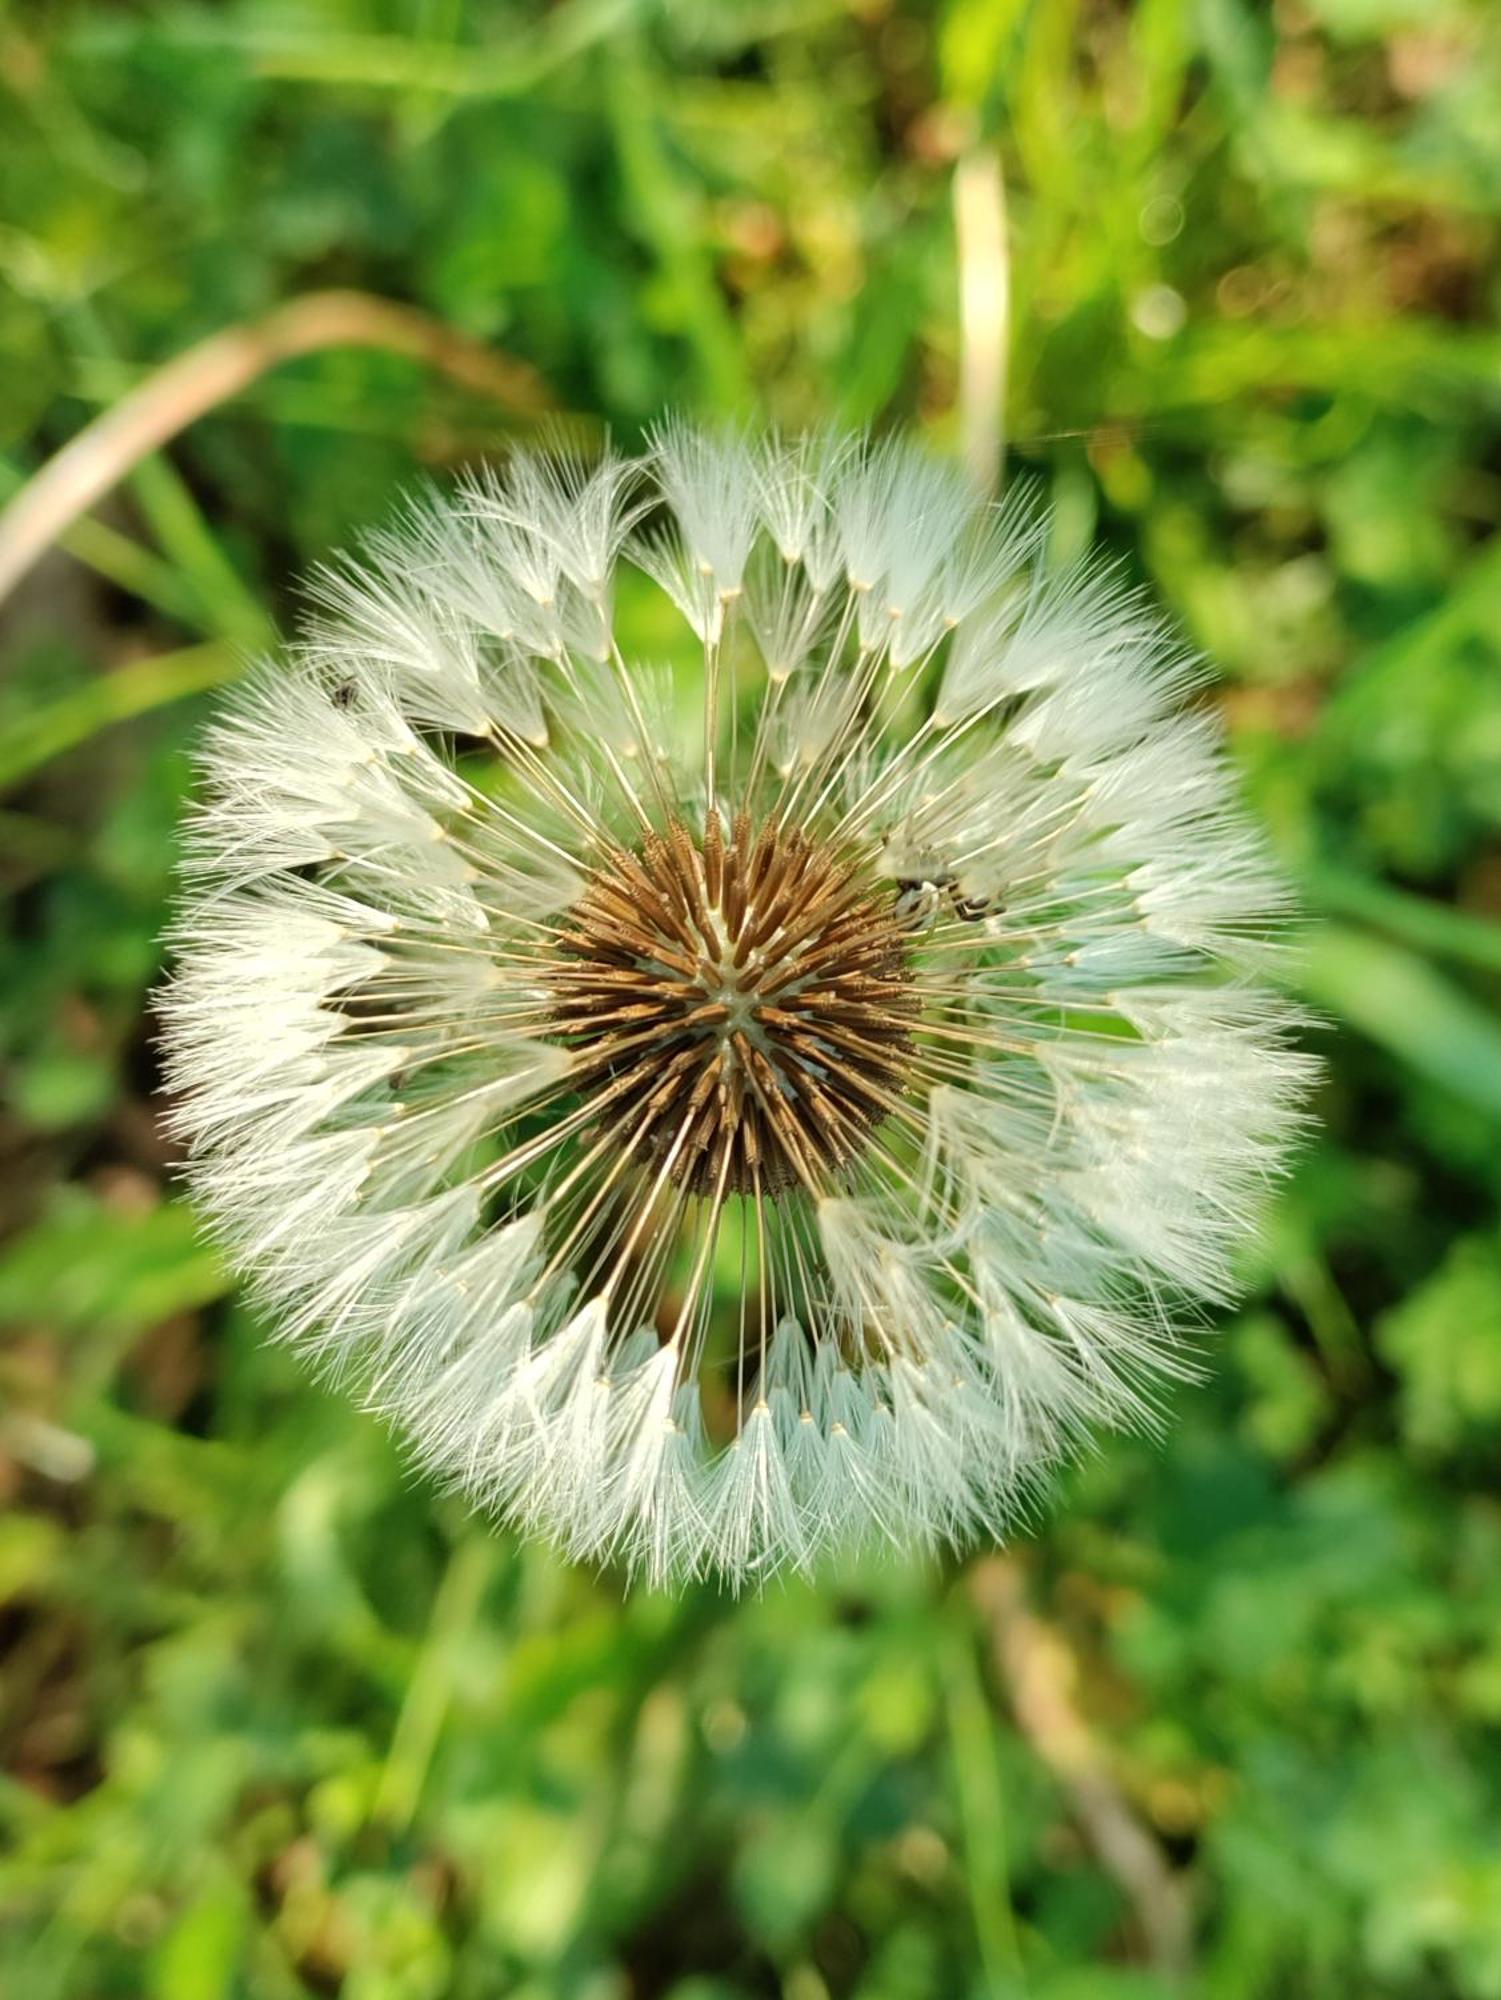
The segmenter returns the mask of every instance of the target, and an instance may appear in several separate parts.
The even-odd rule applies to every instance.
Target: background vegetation
[[[416,304],[453,332],[353,316],[375,347],[327,346],[257,374],[75,525],[5,607],[0,708],[4,898],[0,1403],[0,1986],[19,2000],[435,2000],[1036,1995],[1045,2000],[1501,1996],[1501,541],[1501,20],[1485,0],[560,0],[232,0],[220,3],[0,5],[0,494],[194,340],[330,286]],[[1247,788],[1322,921],[1304,983],[1329,1020],[1321,1119],[1198,1389],[1179,1392],[1165,1444],[1108,1443],[1011,1550],[933,1573],[886,1564],[748,1601],[638,1597],[491,1533],[413,1481],[385,1436],[265,1345],[171,1185],[147,1014],[192,738],[220,681],[290,613],[295,575],[387,508],[401,483],[498,448],[547,404],[607,420],[627,442],[661,409],[912,424],[954,443],[960,351],[954,164],[993,141],[1005,168],[1012,259],[1008,463],[1051,489],[1059,548],[1113,546],[1211,658]]]

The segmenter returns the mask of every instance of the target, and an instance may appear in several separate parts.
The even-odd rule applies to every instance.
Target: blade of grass
[[[1025,1991],[1020,1947],[1011,1897],[1005,1802],[996,1754],[995,1723],[981,1684],[971,1632],[964,1622],[954,1620],[944,1642],[942,1664],[952,1773],[965,1854],[965,1880],[988,1993],[999,1999]]]
[[[970,1593],[990,1628],[997,1677],[1006,1688],[1019,1733],[1061,1785],[1092,1848],[1133,1909],[1155,1969],[1175,1986],[1191,1977],[1194,1960],[1193,1918],[1186,1883],[1174,1868],[1150,1826],[1142,1820],[1114,1776],[1108,1755],[1073,1698],[1078,1671],[1070,1649],[1029,1607],[1021,1575],[1012,1559],[991,1556],[974,1564],[969,1573]]]
[[[639,0],[563,0],[532,33],[516,33],[502,43],[455,45],[442,37],[353,32],[324,34],[281,24],[238,31],[207,16],[188,19],[166,31],[182,44],[218,46],[245,58],[257,75],[285,82],[448,95],[468,99],[505,99],[525,96],[549,76],[613,32],[639,9]]]
[[[1453,327],[1416,319],[1374,320],[1306,327],[1212,323],[1187,326],[1147,372],[1123,380],[1123,401],[1133,401],[1121,414],[1143,414],[1220,407],[1235,398],[1263,396],[1291,390],[1363,394],[1382,404],[1409,406],[1416,396],[1426,408],[1441,397],[1483,398],[1493,409],[1501,402],[1501,340],[1488,328]]]
[[[389,1828],[404,1832],[415,1816],[453,1694],[456,1650],[473,1624],[494,1569],[499,1544],[476,1533],[459,1543],[452,1553],[436,1592],[424,1642],[399,1712],[375,1796],[372,1816]]]
[[[153,607],[174,622],[192,627],[202,627],[204,608],[176,568],[129,536],[100,521],[81,517],[58,538],[60,547],[104,579]],[[8,499],[23,487],[25,475],[10,460],[0,457],[0,497]]]
[[[1456,646],[1475,636],[1490,639],[1501,620],[1501,538],[1495,539],[1477,555],[1432,608],[1368,651],[1332,692],[1320,720],[1320,740],[1326,745],[1359,736],[1372,709],[1384,704],[1389,688],[1402,686],[1441,663]]]
[[[334,346],[367,346],[407,355],[504,404],[533,413],[551,401],[541,380],[529,367],[479,345],[421,311],[364,293],[332,291],[308,294],[288,302],[259,321],[230,327],[179,354],[93,420],[29,480],[0,514],[0,600],[74,521],[145,459],[198,418],[236,396],[270,368],[294,357]]]
[[[1501,972],[1501,922],[1393,887],[1382,881],[1332,867],[1316,867],[1303,876],[1308,900],[1313,907],[1361,920],[1420,952],[1464,961],[1487,971]]]
[[[965,464],[981,489],[991,494],[999,483],[1003,462],[1010,303],[1005,187],[999,147],[981,143],[962,155],[955,168],[952,193],[959,281],[960,331],[960,434]]]
[[[162,456],[151,454],[133,468],[129,477],[134,496],[157,543],[201,609],[195,623],[206,625],[211,636],[230,640],[253,649],[266,643],[272,635],[266,615],[185,482]],[[89,349],[116,368],[120,360],[100,314],[84,303],[73,308],[66,317],[76,325],[76,345]]]
[[[197,623],[207,623],[215,635],[255,651],[274,636],[269,620],[207,521],[184,481],[165,458],[155,455],[136,467],[130,478],[130,486],[156,538],[202,608]]]
[[[108,725],[146,713],[235,678],[243,663],[243,654],[223,642],[211,642],[132,663],[105,674],[11,724],[0,747],[0,789],[14,785],[56,757],[82,744]]]
[[[1331,926],[1309,939],[1300,964],[1300,986],[1310,1000],[1349,1023],[1407,1065],[1478,1107],[1501,1115],[1501,1020],[1413,953],[1392,942],[1345,927]]]

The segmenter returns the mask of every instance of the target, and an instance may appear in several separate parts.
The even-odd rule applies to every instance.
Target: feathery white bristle
[[[932,1547],[1005,1532],[1056,1463],[1102,1424],[1159,1422],[1162,1383],[1196,1367],[1182,1328],[1231,1289],[1236,1253],[1295,1136],[1310,1075],[1290,1009],[1256,975],[1276,951],[1285,897],[1232,793],[1213,724],[1179,707],[1201,673],[1112,572],[1039,566],[1045,519],[1026,503],[987,508],[959,473],[905,445],[828,434],[755,443],[668,422],[640,460],[533,454],[421,500],[315,583],[316,613],[290,660],[258,669],[208,734],[165,1014],[168,1082],[197,1197],[281,1334],[399,1427],[431,1473],[580,1557],[618,1561],[656,1581],[714,1573],[739,1585],[861,1542]],[[657,581],[704,650],[704,692],[690,727],[670,671],[623,657],[613,619],[624,564]]]

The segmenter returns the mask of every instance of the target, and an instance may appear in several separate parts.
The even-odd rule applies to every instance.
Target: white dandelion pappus
[[[758,445],[668,425],[641,461],[531,456],[425,501],[319,586],[320,611],[289,660],[261,668],[208,737],[205,799],[189,835],[179,969],[163,1001],[168,1067],[197,1197],[284,1335],[402,1428],[425,1467],[577,1556],[618,1560],[656,1580],[716,1572],[737,1583],[863,1540],[932,1546],[1003,1532],[1045,1472],[1094,1425],[1153,1421],[1153,1383],[1186,1367],[1180,1328],[1195,1299],[1225,1296],[1230,1259],[1285,1151],[1307,1075],[1287,1008],[1257,979],[1282,896],[1237,813],[1213,728],[1179,706],[1197,671],[1109,575],[1042,566],[1038,520],[985,505],[957,473],[907,445],[833,436]],[[656,580],[698,639],[704,694],[685,742],[670,675],[623,655],[611,595],[622,564]]]

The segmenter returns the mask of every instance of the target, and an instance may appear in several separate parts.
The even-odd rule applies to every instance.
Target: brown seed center
[[[696,1192],[777,1193],[799,1184],[816,1191],[855,1158],[903,1094],[918,1007],[892,894],[833,849],[773,819],[754,832],[743,815],[727,837],[713,812],[700,841],[678,820],[631,852],[611,848],[565,921],[549,980],[554,1031],[575,1053],[577,1087],[598,1096],[601,1116],[627,1152]]]

